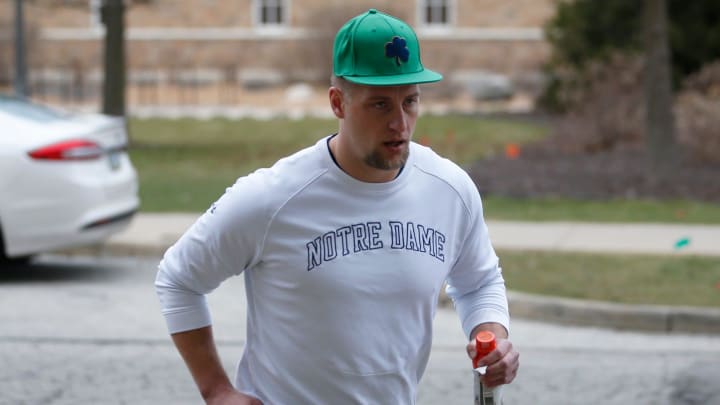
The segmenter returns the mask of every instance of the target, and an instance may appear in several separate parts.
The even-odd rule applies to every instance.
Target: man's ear
[[[329,92],[329,99],[331,108],[335,116],[340,119],[344,119],[344,100],[342,90],[336,87],[330,87]]]

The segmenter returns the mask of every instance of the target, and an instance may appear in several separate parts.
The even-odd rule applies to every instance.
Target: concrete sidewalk
[[[489,230],[494,246],[498,249],[544,250],[565,251],[668,255],[686,254],[695,255],[720,256],[720,226],[688,225],[683,224],[615,223],[551,222],[488,221]]]
[[[618,224],[598,223],[487,221],[494,246],[498,249],[511,249],[641,254],[666,255],[695,255],[720,256],[720,226],[649,224]],[[629,305],[539,296],[510,291],[509,295],[511,311],[514,316],[554,322],[662,332],[703,333],[720,333],[720,308],[700,308],[669,306]],[[198,217],[199,213],[171,213],[167,214],[139,213],[125,231],[116,235],[94,253],[113,255],[162,255]]]

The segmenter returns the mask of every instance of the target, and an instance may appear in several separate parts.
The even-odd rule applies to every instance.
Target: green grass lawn
[[[670,223],[709,224],[720,224],[720,205],[687,200],[662,201],[656,200],[614,200],[598,201],[574,200],[565,198],[523,199],[517,199],[492,196],[483,196],[485,216],[492,219],[503,220],[550,221],[616,222],[638,223],[643,222]]]
[[[661,256],[517,251],[498,251],[508,289],[537,294],[635,304],[672,305],[682,305],[720,307],[720,258],[684,256]]]
[[[132,119],[130,123],[131,142],[130,155],[140,177],[141,211],[204,211],[236,179],[258,168],[270,166],[280,158],[313,144],[319,139],[336,131],[338,122],[328,119],[307,119],[299,120],[281,119],[264,121],[252,119],[233,120],[221,119],[206,120],[184,119]],[[481,120],[459,116],[427,116],[418,121],[414,139],[426,143],[441,154],[462,164],[501,150],[508,142],[523,143],[545,136],[546,128],[529,124],[495,120]]]
[[[132,139],[130,155],[140,175],[141,210],[156,212],[184,211],[203,212],[236,179],[258,168],[270,166],[278,159],[312,144],[322,137],[336,131],[337,122],[330,119],[229,120],[225,119],[200,120],[194,119],[134,119],[129,122]],[[617,222],[647,222],[720,223],[720,205],[686,201],[621,200],[605,201],[581,201],[561,198],[543,199],[512,199],[484,195],[486,217],[493,219],[547,221],[554,220]],[[539,139],[547,134],[547,128],[540,125],[507,120],[452,116],[424,116],[419,120],[415,133],[415,140],[427,144],[442,155],[450,158],[462,165],[467,165],[487,155],[501,153],[507,143],[524,143]]]

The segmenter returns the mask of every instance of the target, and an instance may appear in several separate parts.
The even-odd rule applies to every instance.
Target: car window
[[[0,95],[0,111],[1,111],[33,121],[42,123],[60,120],[68,118],[68,114],[37,104],[11,97]]]

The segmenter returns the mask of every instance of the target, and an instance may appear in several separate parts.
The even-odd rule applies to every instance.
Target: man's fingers
[[[515,351],[511,342],[506,339],[499,339],[496,349],[478,360],[478,366],[487,366],[486,373],[483,377],[483,383],[490,387],[511,383],[515,379],[519,366],[519,353]],[[466,346],[466,351],[472,360],[476,354],[474,343],[471,343]]]
[[[479,359],[478,366],[489,366],[493,364],[494,364],[502,359],[504,355],[503,353],[496,349],[485,356]]]
[[[519,366],[519,353],[515,351],[511,342],[506,339],[499,339],[497,343],[496,349],[478,360],[478,366],[487,366],[486,373],[483,377],[483,383],[490,387],[511,383],[516,377]],[[472,360],[476,354],[474,342],[466,346],[467,353]]]
[[[466,350],[470,359],[474,359],[474,358],[476,354],[475,345],[474,343],[470,343],[466,346]]]
[[[488,366],[495,363],[499,361],[506,356],[508,352],[512,350],[512,344],[506,339],[499,339],[497,343],[496,349],[491,352],[486,356],[480,359],[479,358],[478,366]]]
[[[487,382],[488,386],[493,386],[511,383],[516,377],[519,366],[519,352],[512,350],[500,359],[500,360],[493,363],[487,367],[486,374],[483,379],[483,383]]]

